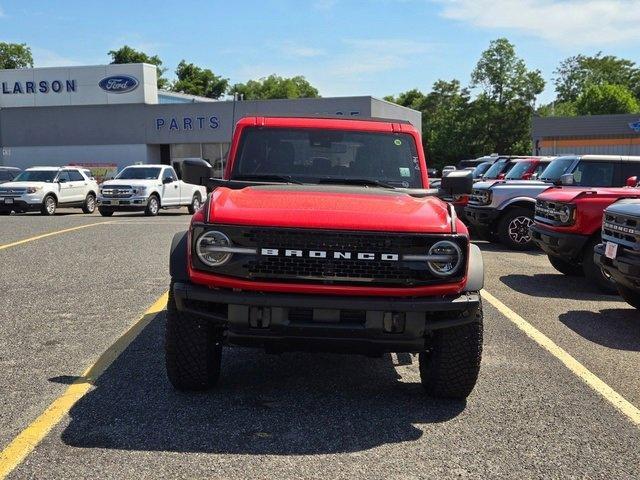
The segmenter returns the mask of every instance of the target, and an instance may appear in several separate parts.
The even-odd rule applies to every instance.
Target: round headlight
[[[571,215],[571,208],[567,205],[563,205],[565,206],[561,206],[558,210],[558,217],[561,223],[567,223],[570,221]]]
[[[217,267],[222,265],[228,261],[231,258],[232,254],[224,251],[224,247],[231,247],[231,240],[223,233],[218,231],[208,231],[199,237],[196,243],[196,252],[200,260],[205,264],[211,267]]]
[[[439,277],[448,277],[454,275],[459,269],[463,262],[463,256],[461,248],[455,243],[447,240],[443,240],[432,245],[428,252],[430,256],[439,256],[443,258],[436,260],[432,260],[427,263],[429,270],[435,275]]]

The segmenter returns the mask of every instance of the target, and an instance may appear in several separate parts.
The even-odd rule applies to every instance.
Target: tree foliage
[[[577,115],[624,114],[636,113],[640,112],[640,104],[633,94],[626,86],[605,83],[590,85],[582,92],[575,102]]]
[[[117,50],[112,50],[107,53],[112,57],[112,64],[143,63],[151,64],[157,66],[157,85],[159,89],[166,89],[169,85],[169,81],[163,76],[167,69],[162,66],[164,64],[158,55],[150,56],[144,52],[138,51],[127,45],[126,45]]]
[[[216,99],[225,94],[229,86],[229,80],[220,76],[215,75],[210,69],[203,69],[191,63],[182,60],[179,64],[176,71],[177,80],[171,87],[172,91]]]
[[[241,94],[245,100],[277,99],[298,98],[315,98],[319,97],[319,93],[317,89],[310,84],[303,76],[297,76],[290,78],[284,78],[274,74],[267,77],[256,80],[250,80],[246,83],[240,83],[233,85],[229,92],[231,94]]]
[[[29,68],[33,67],[33,59],[31,49],[24,43],[20,44],[12,43],[0,42],[0,69],[10,69]]]

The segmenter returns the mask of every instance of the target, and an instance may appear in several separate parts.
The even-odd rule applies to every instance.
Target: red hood
[[[211,222],[226,224],[350,230],[419,232],[424,233],[451,233],[451,222],[446,203],[435,197],[416,198],[404,193],[370,188],[334,186],[292,185],[276,185],[270,186],[250,187],[238,190],[219,188],[210,196],[209,217]]]
[[[621,187],[617,188],[596,188],[574,187],[558,187],[550,188],[541,194],[536,198],[546,201],[553,201],[569,203],[583,197],[594,198],[600,198],[604,199],[609,198],[632,197],[636,197],[640,196],[640,188]]]

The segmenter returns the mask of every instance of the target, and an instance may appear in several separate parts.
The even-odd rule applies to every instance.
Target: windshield
[[[567,173],[568,170],[574,162],[576,158],[570,157],[566,157],[562,158],[559,158],[551,162],[547,168],[540,174],[540,180],[553,183],[558,181],[563,174]]]
[[[161,169],[156,167],[127,167],[120,172],[115,178],[117,179],[144,180],[153,180],[158,179]]]
[[[516,162],[513,167],[509,171],[509,172],[505,177],[505,179],[522,179],[523,175],[530,169],[534,162],[528,161],[523,161],[521,162]]]
[[[479,178],[483,176],[490,167],[492,163],[484,162],[477,166],[474,170],[474,175],[473,173],[474,178]]]
[[[492,164],[492,165],[483,176],[484,179],[497,179],[500,174],[503,173],[507,163],[506,159],[502,160],[499,160]]]
[[[33,170],[21,172],[14,180],[16,182],[44,182],[51,183],[55,178],[58,172],[57,170]]]
[[[407,134],[310,129],[258,128],[246,128],[244,132],[231,176],[232,179],[275,181],[287,181],[305,183],[325,183],[382,184],[395,187],[422,188],[421,170],[416,146],[412,136]]]

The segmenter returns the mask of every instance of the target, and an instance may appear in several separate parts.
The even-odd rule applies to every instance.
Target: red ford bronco
[[[614,188],[591,188],[564,186],[550,188],[537,197],[534,222],[530,229],[532,239],[547,254],[552,267],[566,275],[578,275],[582,274],[603,292],[610,293],[616,292],[615,286],[609,275],[594,261],[594,249],[601,241],[602,215],[606,207],[620,199],[640,197],[640,188],[632,188],[638,183],[635,176],[628,179],[628,187]],[[625,157],[631,167],[640,168],[640,157]],[[563,175],[562,182],[569,185],[574,181],[574,174]],[[609,183],[604,170],[599,177],[601,181]],[[603,163],[603,167],[611,168],[612,173],[615,169],[615,164],[608,166]]]
[[[625,301],[637,309],[640,309],[640,200],[621,200],[608,207],[604,213],[602,223],[602,235],[603,243],[596,246],[594,256],[595,261],[613,280],[619,293]]]
[[[418,131],[408,123],[385,120],[250,117],[241,120],[236,126],[223,179],[213,180],[204,167],[185,161],[181,168],[184,181],[207,184],[214,189],[201,209],[194,216],[188,231],[174,236],[170,259],[171,286],[168,305],[165,349],[168,378],[178,390],[202,390],[213,386],[219,378],[222,345],[262,348],[273,353],[291,350],[343,352],[376,356],[388,352],[418,352],[421,380],[429,396],[465,399],[477,381],[482,349],[482,306],[479,292],[483,285],[483,264],[480,250],[470,243],[467,230],[451,206],[438,197],[469,193],[472,187],[472,172],[455,172],[443,179],[440,190],[429,189],[425,159]]]

